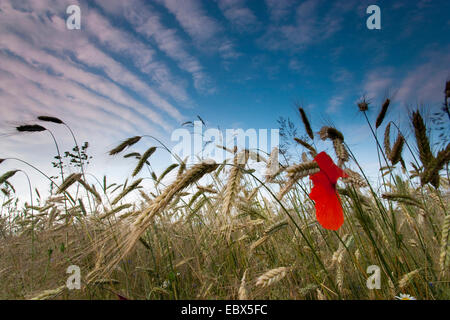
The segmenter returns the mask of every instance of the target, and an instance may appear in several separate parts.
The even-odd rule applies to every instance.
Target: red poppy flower
[[[339,195],[337,194],[336,187],[337,180],[341,177],[346,177],[347,175],[344,171],[334,164],[333,160],[325,152],[321,152],[313,159],[318,163],[320,170],[319,172],[310,176],[310,178],[314,185],[310,193],[310,198],[315,201],[316,216],[318,221],[325,229],[338,230],[344,221],[344,217]]]
[[[121,295],[116,293],[117,296],[119,300],[130,300],[125,297]]]

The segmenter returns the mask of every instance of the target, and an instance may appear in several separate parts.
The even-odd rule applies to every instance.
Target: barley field
[[[130,178],[120,184],[110,183],[108,177],[98,177],[95,184],[88,183],[83,165],[86,160],[78,147],[79,171],[71,174],[64,173],[62,168],[58,179],[41,172],[44,179],[49,179],[53,187],[50,194],[23,200],[24,205],[19,205],[10,177],[34,169],[31,159],[3,158],[0,162],[17,162],[18,171],[1,171],[2,205],[0,223],[0,299],[320,299],[394,299],[408,295],[419,300],[450,299],[449,192],[449,176],[450,144],[446,140],[438,149],[430,144],[432,132],[419,109],[410,112],[408,135],[385,115],[390,103],[388,98],[381,106],[370,106],[363,99],[355,108],[366,120],[376,142],[373,154],[379,161],[379,184],[370,181],[339,129],[329,126],[313,129],[304,110],[299,107],[299,124],[304,130],[304,138],[294,139],[304,151],[301,159],[289,163],[275,148],[270,155],[251,150],[228,149],[228,159],[222,164],[207,159],[188,166],[182,159],[161,172],[147,170],[154,156],[161,152],[171,152],[147,136],[137,136],[126,139],[109,152],[112,157],[130,157]],[[311,199],[312,176],[321,170],[315,158],[322,153],[314,143],[320,140],[328,142],[335,152],[328,155],[345,174],[331,187],[343,210],[344,222],[336,231],[323,227],[316,217],[315,201]],[[16,130],[31,133],[45,130],[45,123],[70,124],[70,120],[42,116],[32,125],[19,126]],[[248,161],[260,161],[269,167],[279,160],[279,170],[261,176],[247,167]],[[81,273],[81,288],[69,290],[67,267],[77,265]],[[370,277],[378,273],[380,282],[377,288],[369,288]],[[143,155],[132,150],[138,143],[148,148]],[[377,118],[372,120],[367,114],[368,108],[376,108]],[[151,180],[152,188],[142,188],[143,179]],[[324,203],[323,211],[334,210],[331,204]],[[442,117],[448,117],[448,105],[444,106]]]

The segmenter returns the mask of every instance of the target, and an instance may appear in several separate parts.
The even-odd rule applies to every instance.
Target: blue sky
[[[210,127],[231,128],[277,128],[276,119],[281,116],[290,117],[301,126],[293,102],[300,101],[306,110],[316,131],[324,124],[332,123],[345,134],[346,139],[370,171],[375,174],[376,161],[368,149],[374,150],[368,129],[356,107],[356,101],[365,94],[372,102],[370,117],[373,122],[383,98],[391,97],[393,101],[388,117],[397,120],[406,128],[407,109],[423,103],[429,113],[439,108],[443,100],[444,85],[450,74],[449,1],[373,1],[213,0],[95,1],[57,0],[0,1],[0,132],[9,133],[15,124],[25,122],[31,123],[37,115],[52,115],[62,118],[74,129],[79,140],[91,142],[94,158],[91,169],[98,177],[106,173],[118,179],[128,176],[134,165],[128,161],[108,158],[105,153],[119,141],[133,135],[154,134],[169,144],[170,133],[185,121],[193,120],[199,114]],[[48,169],[54,150],[46,133],[31,136],[11,135],[0,137],[0,157],[16,156]],[[81,7],[81,30],[66,30],[66,7],[75,3]],[[381,8],[381,30],[368,30],[366,26],[366,7],[375,3]],[[55,131],[64,151],[72,146],[67,132],[57,126],[48,126]],[[152,143],[148,142],[135,147],[144,149]],[[2,164],[5,169],[16,164]]]

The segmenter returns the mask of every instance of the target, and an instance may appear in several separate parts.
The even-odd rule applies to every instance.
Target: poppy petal
[[[325,229],[338,230],[342,225],[344,221],[343,209],[341,205],[339,196],[336,192],[336,185],[338,178],[347,176],[343,170],[336,166],[330,157],[324,152],[320,152],[314,159],[318,164],[320,168],[319,172],[310,176],[310,178],[314,185],[310,193],[310,198],[315,201],[316,216],[318,221]]]
[[[310,177],[314,184],[310,194],[310,198],[315,201],[316,217],[318,221],[325,229],[334,230],[338,230],[342,226],[344,219],[343,211],[338,194],[336,192],[332,184],[330,184],[326,175],[322,172],[318,172]]]
[[[335,165],[333,161],[330,156],[326,153],[324,152],[320,152],[314,159],[314,161],[318,163],[320,169],[328,178],[330,183],[332,184],[336,184],[339,177],[346,177],[347,175],[342,169]]]

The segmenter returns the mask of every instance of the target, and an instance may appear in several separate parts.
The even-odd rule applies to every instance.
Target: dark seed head
[[[390,154],[388,156],[392,163],[394,165],[400,161],[401,159],[402,150],[404,145],[405,141],[404,137],[400,134],[399,134],[395,142]]]
[[[382,106],[382,107],[378,116],[376,120],[376,128],[378,128],[382,123],[384,119],[390,103],[390,99],[386,99]]]
[[[5,183],[8,179],[15,175],[19,170],[12,170],[7,172],[1,176],[0,177],[0,184],[1,184]]]
[[[360,111],[364,112],[368,110],[368,106],[369,106],[368,102],[364,99],[357,104]]]
[[[300,107],[299,110],[301,117],[303,123],[305,127],[305,129],[308,135],[311,139],[314,139],[313,131],[312,130],[309,121],[303,108]]]
[[[419,152],[419,156],[422,163],[424,167],[428,167],[434,157],[431,151],[429,140],[427,134],[427,130],[423,118],[418,110],[412,113],[412,122],[414,129],[417,144]]]
[[[114,155],[119,153],[123,151],[124,149],[133,145],[137,143],[141,138],[141,136],[136,136],[128,139],[127,139],[120,144],[109,152],[110,155]]]
[[[332,127],[325,126],[321,128],[321,129],[319,132],[320,138],[323,140],[329,139],[332,140],[338,139],[342,141],[344,141],[344,137],[342,133],[336,129]]]
[[[315,155],[316,153],[317,155],[317,153],[314,147],[313,148],[310,144],[303,140],[298,138],[294,138],[295,141],[304,147],[308,149],[311,153]]]
[[[134,157],[138,159],[141,157],[140,153],[134,152],[130,153],[129,153],[123,156],[125,158]]]
[[[46,130],[46,128],[42,126],[35,124],[33,125],[23,125],[16,127],[17,131],[22,132],[41,132]]]
[[[36,118],[42,121],[51,122],[59,124],[61,124],[65,123],[61,120],[55,117],[49,116],[39,116]]]

